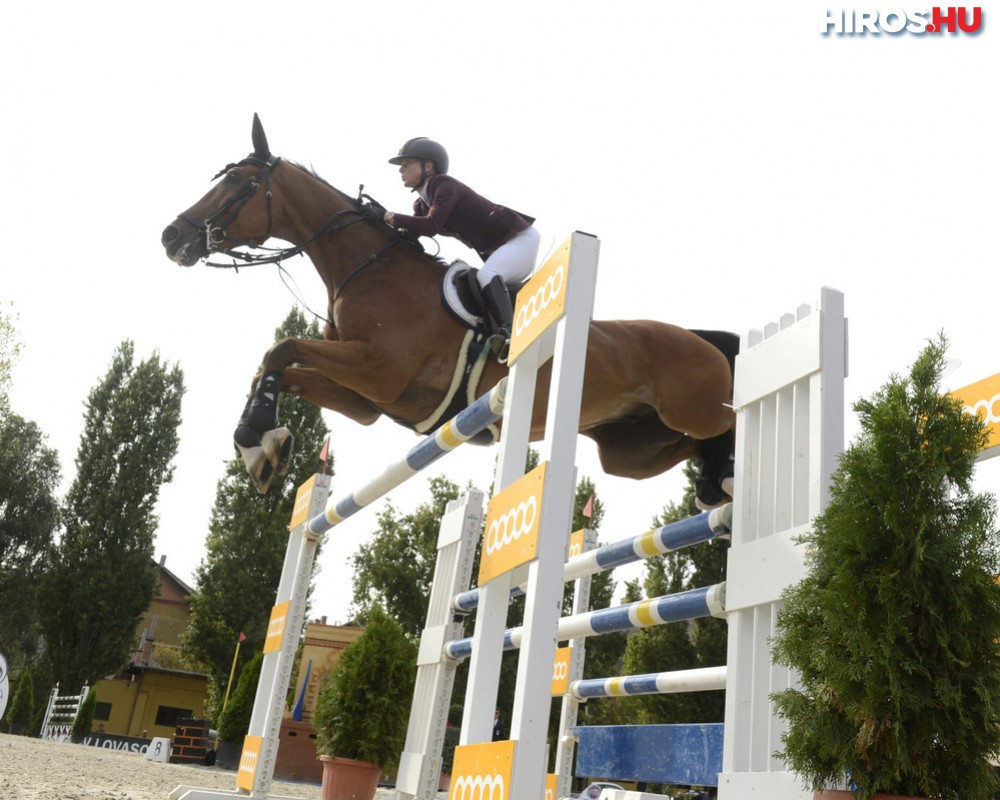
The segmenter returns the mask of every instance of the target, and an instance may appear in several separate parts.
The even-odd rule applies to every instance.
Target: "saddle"
[[[491,352],[488,341],[489,332],[485,321],[485,307],[476,275],[476,269],[461,261],[456,261],[450,265],[442,281],[441,288],[442,305],[468,329],[462,343],[449,388],[440,404],[428,418],[413,425],[396,419],[402,424],[421,434],[431,433],[476,400],[475,393],[484,368]],[[470,444],[491,445],[499,439],[499,430],[492,424],[469,440]]]
[[[485,322],[486,308],[480,285],[477,278],[477,269],[462,261],[455,261],[449,267],[442,282],[441,291],[443,305],[453,316],[473,331],[481,329],[486,333]],[[509,288],[512,299],[523,286],[523,282]]]

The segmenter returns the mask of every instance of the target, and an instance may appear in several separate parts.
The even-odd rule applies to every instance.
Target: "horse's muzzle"
[[[161,241],[169,258],[181,266],[190,267],[207,255],[203,234],[182,220],[179,219],[165,228],[161,236]]]

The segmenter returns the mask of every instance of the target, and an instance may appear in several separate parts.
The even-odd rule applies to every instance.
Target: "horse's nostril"
[[[161,243],[166,245],[174,241],[178,236],[178,230],[172,225],[165,227],[161,237]]]

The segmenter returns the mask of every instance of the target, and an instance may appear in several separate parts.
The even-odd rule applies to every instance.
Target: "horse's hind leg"
[[[641,480],[661,474],[685,460],[697,455],[698,441],[665,427],[655,413],[651,412],[635,420],[624,420],[602,424],[581,432],[596,442],[602,467],[607,474]]]
[[[700,475],[696,480],[696,504],[703,510],[707,510],[732,500],[734,490],[733,471],[733,456],[735,441],[735,432],[731,430],[721,435],[699,442],[697,457],[700,462]]]

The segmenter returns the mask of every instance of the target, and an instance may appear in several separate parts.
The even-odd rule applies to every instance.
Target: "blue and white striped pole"
[[[567,582],[613,569],[617,567],[715,539],[729,537],[732,527],[732,504],[728,503],[710,511],[613,543],[580,554],[568,560],[564,568],[563,581]],[[453,604],[454,610],[460,613],[471,613],[479,604],[479,588],[474,588],[456,595]],[[525,586],[518,586],[511,590],[511,597],[523,594]]]
[[[724,690],[726,682],[726,666],[713,667],[610,678],[578,680],[570,683],[570,693],[579,700],[640,695],[679,693],[714,690]]]
[[[636,630],[668,623],[702,618],[710,616],[725,617],[725,582],[715,585],[645,600],[625,605],[565,617],[559,620],[556,638],[560,641],[622,631]],[[466,638],[445,643],[444,654],[454,660],[461,660],[470,656],[472,652],[473,638]],[[520,648],[523,628],[517,627],[505,631],[503,650],[511,650]]]
[[[410,450],[403,459],[389,466],[382,474],[338,502],[328,505],[325,512],[309,521],[307,528],[313,535],[321,535],[395,488],[426,467],[502,418],[506,388],[506,377],[492,389]]]

